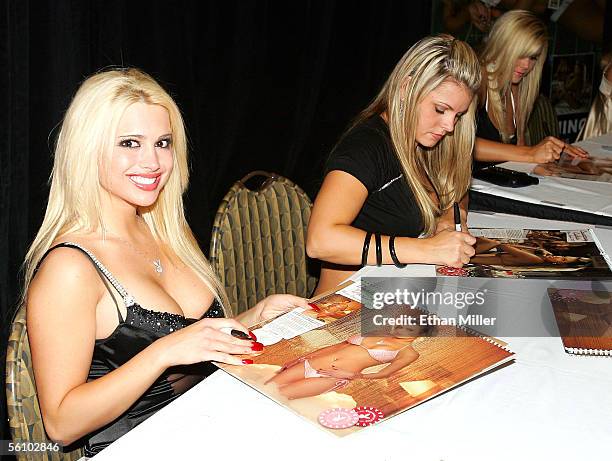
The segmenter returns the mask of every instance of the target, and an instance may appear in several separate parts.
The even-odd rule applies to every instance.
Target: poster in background
[[[590,109],[593,91],[594,53],[589,53],[568,55],[554,55],[548,60],[552,63],[551,72],[549,98],[559,119],[559,134],[561,138],[568,140],[574,140],[579,132],[586,122],[586,118]]]

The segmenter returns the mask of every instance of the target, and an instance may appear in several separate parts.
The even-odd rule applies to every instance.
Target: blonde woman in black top
[[[514,10],[504,14],[493,25],[481,55],[483,78],[479,97],[478,128],[474,156],[477,161],[491,162],[517,161],[522,162],[545,163],[559,159],[562,152],[577,157],[588,157],[587,153],[581,148],[567,144],[561,140],[551,136],[546,137],[539,144],[532,146],[525,145],[525,132],[528,120],[539,92],[542,71],[546,58],[548,43],[547,31],[545,24],[531,12],[523,10]]]
[[[87,79],[78,90],[65,115],[56,146],[50,194],[44,220],[25,260],[26,277],[23,302],[27,304],[27,324],[39,401],[46,432],[51,439],[67,445],[84,438],[86,454],[94,455],[213,371],[211,360],[237,365],[253,363],[249,355],[262,349],[262,344],[230,335],[232,328],[249,338],[247,326],[275,316],[293,306],[306,306],[305,299],[282,294],[266,298],[235,320],[221,285],[197,244],[184,217],[182,195],[188,184],[187,149],[183,119],[174,101],[150,76],[133,68],[104,71]]]
[[[360,263],[412,263],[443,264],[458,267],[468,262],[473,253],[474,238],[467,233],[454,231],[452,205],[464,199],[471,177],[472,152],[475,134],[475,94],[480,84],[480,68],[476,55],[467,44],[448,35],[440,35],[419,40],[400,60],[375,100],[360,113],[354,123],[332,152],[323,184],[316,198],[309,225],[307,243],[308,255],[324,261],[317,293],[332,287],[359,268]]]

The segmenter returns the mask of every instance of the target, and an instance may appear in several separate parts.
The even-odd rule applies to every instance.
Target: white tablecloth
[[[608,183],[553,177],[539,177],[539,184],[521,188],[510,188],[498,186],[481,180],[473,179],[471,189],[478,192],[539,205],[544,205],[585,212],[612,217],[612,183]],[[586,149],[593,155],[612,158],[612,150],[603,148],[603,146],[612,146],[612,135],[605,135],[575,143]],[[498,166],[518,171],[529,173],[533,172],[534,164],[513,162],[506,162]]]
[[[190,459],[264,460],[268,461],[293,459],[306,460],[356,459],[371,460],[535,460],[609,460],[612,441],[612,359],[600,357],[579,357],[565,354],[560,338],[504,338],[516,355],[516,362],[465,384],[373,427],[343,438],[338,438],[308,422],[222,371],[215,373],[103,451],[94,460]],[[503,215],[470,214],[470,225],[484,227],[525,227],[559,229],[573,229],[577,225]],[[612,249],[612,231],[607,230],[605,241],[608,249]]]

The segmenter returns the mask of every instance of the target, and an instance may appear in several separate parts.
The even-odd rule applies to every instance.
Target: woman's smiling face
[[[163,106],[138,102],[128,106],[119,123],[112,152],[104,156],[101,161],[99,179],[101,186],[115,197],[137,207],[151,206],[157,199],[160,192],[166,183],[173,169],[172,131],[168,112]]]

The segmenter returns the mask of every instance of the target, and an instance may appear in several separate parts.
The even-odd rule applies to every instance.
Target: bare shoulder
[[[70,300],[79,300],[79,306],[88,305],[92,307],[92,312],[95,312],[95,307],[103,292],[104,287],[95,267],[87,255],[78,249],[67,247],[59,247],[50,252],[42,262],[30,285],[27,296],[28,304],[28,317],[40,310],[51,311],[56,314],[65,309],[70,310],[74,303]]]

